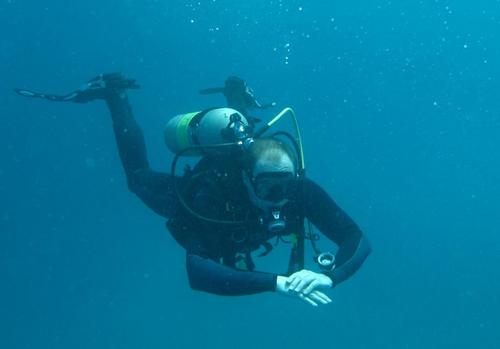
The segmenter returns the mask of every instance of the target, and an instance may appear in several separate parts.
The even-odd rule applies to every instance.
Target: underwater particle
[[[298,11],[303,11],[303,7],[301,6],[299,6],[298,9]]]
[[[464,49],[467,49],[468,47],[467,43],[466,45],[465,43],[463,46]]]
[[[86,162],[87,167],[92,168],[94,168],[96,165],[96,163],[94,159],[89,157],[85,159],[85,164]]]
[[[433,106],[438,106],[438,102],[436,101],[434,101],[433,104]]]
[[[190,19],[190,23],[194,23],[196,21],[194,19]]]

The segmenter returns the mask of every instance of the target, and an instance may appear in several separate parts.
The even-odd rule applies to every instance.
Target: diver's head
[[[258,139],[253,142],[247,150],[244,159],[245,170],[243,172],[243,181],[248,193],[249,198],[253,205],[261,211],[261,220],[262,224],[266,224],[269,231],[273,233],[278,233],[284,230],[286,225],[284,218],[281,214],[281,210],[287,203],[295,198],[298,186],[297,167],[293,154],[285,144],[275,139]]]
[[[245,155],[245,171],[244,175],[247,179],[247,183],[251,184],[248,188],[251,199],[254,195],[257,199],[277,204],[285,200],[289,200],[295,193],[297,178],[297,167],[294,154],[287,145],[275,139],[270,138],[258,139],[250,146]]]

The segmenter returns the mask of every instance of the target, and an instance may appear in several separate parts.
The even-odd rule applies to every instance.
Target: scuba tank
[[[206,153],[217,154],[217,147],[213,146],[229,143],[243,142],[251,137],[252,129],[246,117],[236,110],[229,108],[213,108],[202,111],[192,112],[175,116],[167,124],[164,130],[164,139],[167,146],[173,153],[189,156],[200,156]]]

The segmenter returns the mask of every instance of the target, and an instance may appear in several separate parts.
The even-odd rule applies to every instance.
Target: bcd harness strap
[[[286,242],[291,244],[291,250],[288,265],[287,274],[290,275],[304,268],[305,251],[305,243],[304,241],[306,237],[304,224],[305,220],[304,209],[300,204],[300,213],[296,220],[289,222],[294,232],[290,234],[285,234],[290,236],[287,242],[279,232],[276,238],[275,247],[281,241]],[[217,175],[218,170],[210,169],[210,162],[206,162],[201,160],[194,169],[185,169],[184,180],[185,185],[184,189],[188,191],[194,190],[196,186],[195,182],[199,180],[207,184],[207,179],[214,184],[213,188],[220,188],[221,183],[217,183],[223,178],[229,177]],[[251,253],[251,249],[244,246],[242,252],[236,252],[231,256],[225,256],[226,261],[240,269],[251,271],[255,269],[255,264],[252,259]],[[223,203],[223,210],[234,218],[236,213],[236,205],[233,201],[226,198]],[[268,255],[273,249],[273,245],[265,239],[255,241],[264,247],[264,251],[258,255],[260,257]],[[236,239],[235,242],[244,244],[248,238],[252,239],[249,235],[243,234],[242,239]],[[299,198],[299,202],[304,201]],[[246,229],[251,228],[247,225]]]

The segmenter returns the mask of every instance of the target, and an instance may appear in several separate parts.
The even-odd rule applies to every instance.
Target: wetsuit
[[[186,212],[180,204],[173,188],[173,180],[170,175],[153,171],[149,166],[143,134],[135,120],[127,96],[114,94],[106,100],[112,117],[114,130],[120,156],[125,172],[129,189],[157,214],[169,219],[168,226],[175,239],[186,249],[186,265],[190,284],[193,289],[224,295],[245,295],[275,290],[277,274],[254,271],[251,265],[250,253],[257,250],[277,235],[270,235],[265,228],[256,223],[257,210],[249,204],[241,185],[237,184],[231,191],[233,198],[228,203],[239,208],[225,212],[237,217],[247,216],[248,224],[232,226],[203,222]],[[288,207],[285,213],[290,219],[289,229],[284,235],[300,229],[304,217],[310,220],[322,233],[339,247],[336,257],[336,267],[333,272],[327,273],[335,286],[348,278],[356,272],[370,252],[370,245],[357,225],[329,196],[322,188],[312,181],[305,179],[303,185],[303,190],[299,200]],[[217,202],[218,188],[199,188],[191,196],[194,207],[200,212],[208,214],[221,214],[218,206],[228,206],[227,200]],[[237,256],[246,255],[247,270],[237,269],[238,260]]]

